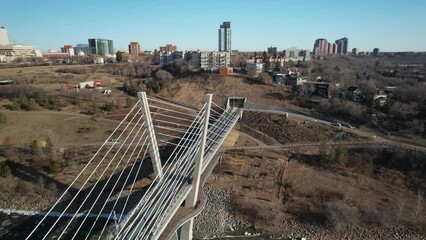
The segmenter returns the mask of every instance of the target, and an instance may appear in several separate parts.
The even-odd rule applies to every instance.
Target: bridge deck
[[[199,189],[199,202],[194,209],[189,209],[184,207],[180,207],[158,239],[161,240],[165,240],[170,239],[174,232],[186,222],[190,219],[198,215],[204,208],[207,200],[203,190],[203,187],[208,178],[216,165],[222,154],[218,152],[212,159],[209,164],[206,168],[201,177],[201,183]]]

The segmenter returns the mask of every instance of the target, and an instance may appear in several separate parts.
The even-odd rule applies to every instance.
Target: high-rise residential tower
[[[270,47],[267,49],[267,53],[272,56],[277,56],[278,52],[277,51],[277,47],[271,47],[273,46]]]
[[[345,37],[346,38],[342,38],[335,41],[335,42],[337,45],[337,54],[346,55],[348,52],[348,39]]]
[[[328,53],[328,43],[326,39],[320,38],[315,41],[313,52],[314,52],[314,55],[320,55],[318,56],[325,55]]]
[[[231,47],[231,23],[229,22],[224,22],[222,23],[224,24],[220,25],[220,29],[218,30],[219,34],[219,51],[222,51],[231,52],[232,48]]]
[[[165,46],[161,46],[159,47],[159,51],[164,52],[173,52],[177,51],[177,47],[175,45],[171,44],[166,44]]]
[[[9,45],[9,42],[8,35],[7,31],[5,27],[1,26],[0,29],[0,46],[3,45]]]
[[[137,42],[130,42],[129,47],[129,54],[137,57],[139,54],[141,50],[140,49],[140,44]]]

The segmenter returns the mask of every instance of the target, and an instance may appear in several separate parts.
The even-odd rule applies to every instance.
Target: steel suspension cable
[[[32,235],[37,230],[47,217],[59,203],[71,188],[86,169],[99,153],[109,140],[121,126],[123,123],[130,115],[136,107],[139,104],[140,100],[136,102],[136,103],[131,109],[129,112],[117,126],[113,131],[108,137],[107,139],[101,146],[94,155],[88,162],[76,177],[66,189],[64,192],[49,210],[35,227],[25,239],[29,239]],[[114,141],[113,146],[115,143]]]
[[[148,195],[146,194],[150,194],[150,191],[155,184],[155,182],[158,178],[158,175],[157,175],[153,182],[153,184],[151,184],[147,191],[142,198],[138,205],[133,209],[131,213],[129,213],[129,217],[127,217],[127,219],[122,220],[127,222],[125,222],[126,225],[127,223],[128,219],[135,214],[136,209],[143,207],[144,205],[148,200],[144,199],[146,198],[150,198],[146,196]],[[171,160],[173,155],[176,151],[178,148],[179,150],[178,151],[179,153],[182,149],[182,147],[179,147],[183,144],[182,140],[181,140],[176,148],[175,147],[172,153],[167,160],[165,166]],[[192,126],[195,122],[197,118],[201,118],[201,115],[203,115],[203,111],[202,110],[204,109],[205,105],[203,107],[198,113],[195,120],[194,121],[191,125]],[[129,229],[124,227],[119,230],[119,231],[116,238],[117,239],[123,231],[124,229]],[[139,216],[139,214],[137,214],[136,218],[140,217]],[[189,128],[186,134],[187,135],[190,129]],[[131,221],[133,222],[129,225],[133,225],[134,221]],[[125,233],[126,235],[128,231],[128,230],[126,230]],[[153,188],[155,189],[158,187],[157,186]],[[167,171],[169,168],[168,166]]]
[[[91,173],[84,183],[83,186],[81,186],[77,193],[72,199],[65,209],[60,215],[49,230],[48,231],[43,238],[44,240],[48,235],[53,229],[62,217],[63,215],[66,211],[71,205],[77,197],[88,181],[93,175],[97,169],[104,160],[106,156],[107,156],[114,146],[116,142],[113,143],[113,144],[107,152],[102,159]],[[136,113],[131,120],[120,134],[118,138],[119,140],[121,137],[130,125],[131,123],[137,115]]]
[[[113,176],[118,167],[126,155],[131,146],[139,134],[143,126],[143,123],[141,123],[139,128],[125,151],[118,162],[117,163],[113,171],[104,185],[99,194],[92,205],[87,214],[89,214],[93,209],[96,204]],[[105,206],[109,199],[118,182],[121,178],[122,173],[125,169],[126,167],[128,162],[127,162],[118,178],[104,203],[95,220],[90,230],[87,235],[88,236],[89,236]],[[87,219],[87,215],[86,216],[81,223],[78,229],[76,230],[72,239],[74,239],[86,220]],[[141,135],[138,142],[139,143],[143,137],[146,131],[146,129]],[[133,149],[132,154],[136,151],[137,147],[137,146]],[[135,125],[128,136],[132,133],[136,125]],[[110,162],[114,161],[115,155],[114,157]],[[127,142],[127,138],[126,140],[123,142]],[[102,176],[102,174],[99,179],[99,181]],[[130,159],[132,155],[128,158]],[[108,165],[106,169],[109,167]],[[147,136],[144,137],[147,138]]]
[[[95,183],[91,188],[91,189],[83,201],[78,208],[74,215],[65,227],[61,234],[59,235],[58,239],[60,239],[63,235],[71,223],[75,218],[81,209],[89,198],[103,176],[116,157],[120,152],[121,148],[124,146],[128,139],[131,135],[139,122],[143,119],[143,115],[142,113],[136,124],[133,124],[133,127],[130,132],[126,137],[122,144],[120,146],[116,153],[114,154],[112,159],[109,162]],[[84,223],[94,206],[97,201],[101,195],[112,176],[111,174],[109,178],[108,178],[107,182],[103,187],[100,194],[97,197],[95,201],[89,210],[82,223]],[[92,174],[96,171],[98,166],[100,166],[100,164],[98,164],[98,165],[92,173]],[[131,146],[131,144],[129,144],[126,150],[127,151]],[[138,116],[137,115],[136,113],[134,117]],[[79,227],[78,231],[81,228]],[[130,122],[133,122],[133,118],[132,121]],[[139,131],[141,128],[140,126]],[[123,132],[124,133],[125,129]],[[123,156],[125,155],[124,153]]]

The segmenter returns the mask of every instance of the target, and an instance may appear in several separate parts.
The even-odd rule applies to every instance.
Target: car
[[[341,124],[340,122],[334,122],[330,124],[334,126],[339,126],[340,128]]]

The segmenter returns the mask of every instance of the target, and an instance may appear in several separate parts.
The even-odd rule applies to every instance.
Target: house
[[[378,90],[376,94],[374,95],[373,99],[375,103],[376,106],[378,106],[382,107],[386,105],[387,101],[387,94],[382,90]]]
[[[302,85],[310,87],[312,90],[313,88],[312,92],[309,97],[311,102],[318,102],[323,98],[330,98],[330,92],[331,88],[330,83],[326,82],[314,81],[307,81],[302,83],[304,84]]]
[[[278,84],[283,84],[281,85],[287,84],[287,75],[284,73],[275,73],[273,76],[273,81]]]
[[[308,77],[304,76],[303,76],[299,73],[295,73],[287,75],[287,80],[286,84],[289,85],[293,86],[298,85],[302,85],[307,82],[308,82]]]
[[[344,94],[344,98],[355,102],[360,102],[364,101],[365,97],[362,93],[360,89],[358,87],[354,86],[350,86],[345,92]]]

